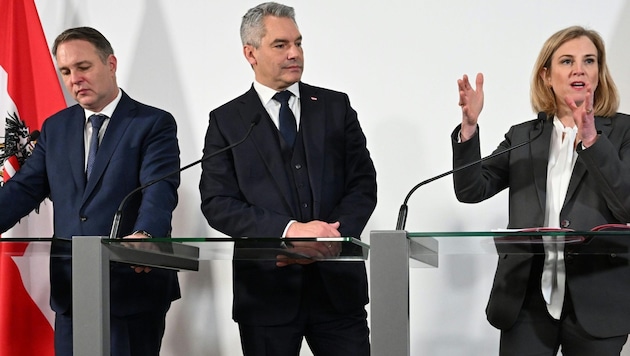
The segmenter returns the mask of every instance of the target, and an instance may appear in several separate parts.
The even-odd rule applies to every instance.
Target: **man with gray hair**
[[[244,144],[204,162],[200,186],[203,213],[212,227],[230,236],[299,238],[352,236],[358,239],[376,205],[376,174],[357,115],[346,94],[306,84],[300,81],[303,69],[302,36],[297,26],[293,8],[275,3],[264,3],[249,10],[242,19],[241,30],[244,56],[254,70],[255,82],[246,93],[212,111],[206,137],[204,154],[208,154],[240,140],[259,116],[260,121]],[[313,262],[319,258],[335,256],[343,252],[339,243],[293,241],[290,245],[311,259],[289,259],[281,256],[275,261],[233,261],[234,294],[233,317],[239,326],[244,356],[297,356],[304,337],[315,355],[338,356],[365,356],[370,354],[369,335],[365,306],[368,302],[366,270],[363,262]]]

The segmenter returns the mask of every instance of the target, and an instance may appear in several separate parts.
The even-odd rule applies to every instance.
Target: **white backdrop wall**
[[[451,169],[449,134],[460,120],[456,80],[466,73],[473,76],[480,71],[485,74],[486,104],[481,118],[482,154],[488,154],[500,141],[510,125],[536,117],[529,105],[529,86],[532,66],[544,40],[559,29],[576,23],[598,30],[607,42],[609,64],[622,96],[621,111],[628,112],[630,85],[629,49],[630,37],[630,2],[623,0],[588,1],[584,0],[476,1],[348,0],[286,1],[296,8],[298,23],[304,37],[305,65],[304,82],[347,92],[363,126],[378,173],[379,203],[362,237],[369,242],[369,231],[394,229],[398,209],[408,190],[418,182]],[[182,164],[193,162],[201,156],[209,111],[249,89],[254,74],[243,58],[238,29],[243,13],[261,1],[147,0],[35,0],[49,45],[64,28],[86,25],[99,29],[111,42],[118,58],[118,84],[136,99],[171,111],[178,122]],[[494,271],[495,259],[471,255],[462,259],[443,258],[440,269],[412,269],[412,355],[496,355],[499,335],[485,320],[484,309]],[[204,263],[200,273],[180,273],[184,297],[173,304],[169,317],[162,355],[241,355],[237,329],[231,318],[231,267],[227,260]],[[507,201],[505,192],[482,204],[464,205],[455,201],[450,176],[418,190],[409,203],[408,231],[484,230],[506,226]],[[198,186],[200,170],[197,166],[183,173],[179,204],[174,215],[174,236],[221,236],[209,227],[201,213]]]

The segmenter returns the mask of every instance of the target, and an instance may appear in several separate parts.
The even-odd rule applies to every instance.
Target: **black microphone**
[[[40,134],[40,131],[36,130],[35,130],[29,134],[29,142],[35,141],[39,138]]]
[[[207,155],[198,160],[147,183],[134,189],[125,196],[121,202],[115,214],[109,238],[113,239],[117,238],[120,222],[124,208],[129,198],[136,193],[150,186],[171,176],[179,173],[208,159],[237,146],[244,142],[250,135],[253,129],[261,120],[261,115],[257,114],[251,122],[248,130],[242,139]]]
[[[543,129],[541,128],[540,132],[534,137],[529,140],[520,143],[514,146],[508,148],[502,151],[496,152],[490,155],[456,168],[449,171],[423,181],[419,183],[410,190],[400,208],[396,228],[396,230],[404,230],[405,228],[407,218],[408,208],[407,204],[412,194],[420,187],[443,177],[465,169],[510,151],[523,146],[529,144],[541,136]],[[548,118],[545,112],[539,112],[534,125],[537,125],[540,121],[544,126],[544,121]]]
[[[32,154],[36,140],[38,139],[40,135],[40,131],[36,130],[33,130],[27,137],[27,141],[23,148],[25,152],[22,153],[27,157],[28,157]]]

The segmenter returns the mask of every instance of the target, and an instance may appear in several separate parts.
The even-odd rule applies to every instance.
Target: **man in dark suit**
[[[83,27],[66,30],[56,38],[52,51],[65,86],[79,104],[60,111],[46,120],[32,155],[18,173],[0,189],[0,206],[11,206],[0,214],[0,230],[7,230],[49,196],[54,206],[54,240],[51,250],[51,305],[56,314],[55,325],[55,355],[72,355],[71,244],[67,241],[74,236],[109,236],[114,214],[124,197],[132,190],[179,167],[179,149],[176,134],[176,124],[172,115],[165,111],[142,104],[132,99],[118,87],[116,80],[117,59],[109,42],[101,33],[91,28]],[[165,315],[172,301],[180,297],[176,272],[117,264],[111,269],[111,331],[112,355],[158,355],[165,326]],[[127,238],[170,235],[172,213],[177,203],[178,175],[150,186],[130,199],[124,210],[119,232]],[[100,126],[92,119],[92,115],[102,115]],[[95,144],[96,154],[90,152]]]
[[[241,145],[204,163],[200,186],[203,212],[212,227],[230,236],[265,237],[311,237],[360,236],[376,204],[376,175],[359,122],[346,94],[312,86],[300,82],[303,66],[302,37],[296,25],[293,8],[275,3],[265,3],[249,10],[242,19],[241,32],[245,57],[255,72],[255,82],[248,92],[211,112],[204,153],[209,154],[241,139],[258,116],[262,118],[248,139]],[[363,262],[316,262],[300,260],[235,261],[233,265],[234,298],[233,317],[239,325],[244,355],[297,356],[304,336],[315,355],[370,355],[365,306],[368,300],[365,266]],[[317,242],[294,243],[302,252],[315,257],[339,254],[341,246]],[[293,133],[284,134],[293,120]]]

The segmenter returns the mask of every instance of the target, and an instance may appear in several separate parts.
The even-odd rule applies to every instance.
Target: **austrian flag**
[[[3,181],[5,181],[9,179],[16,173],[20,166],[18,161],[17,156],[10,156],[4,161],[2,171],[2,175]]]
[[[24,122],[19,119],[18,115],[14,112],[6,117],[6,122],[4,138],[4,144],[0,144],[0,162],[3,162],[2,181],[6,182],[13,176],[31,154],[34,147],[35,140],[40,132],[36,130],[30,133]],[[4,96],[6,97],[5,104],[0,103],[0,111],[3,106],[11,104],[7,111],[16,110],[8,92],[4,92]],[[2,80],[3,84],[7,80]]]
[[[10,178],[15,175],[30,156],[43,121],[49,116],[66,107],[65,102],[35,5],[34,0],[0,0],[0,156],[4,183],[10,184]],[[48,259],[46,250],[49,246],[11,241],[10,236],[21,237],[52,237],[52,202],[43,201],[39,214],[32,213],[13,228],[5,233],[0,240],[0,356],[53,356],[54,315],[49,306],[49,284]]]

